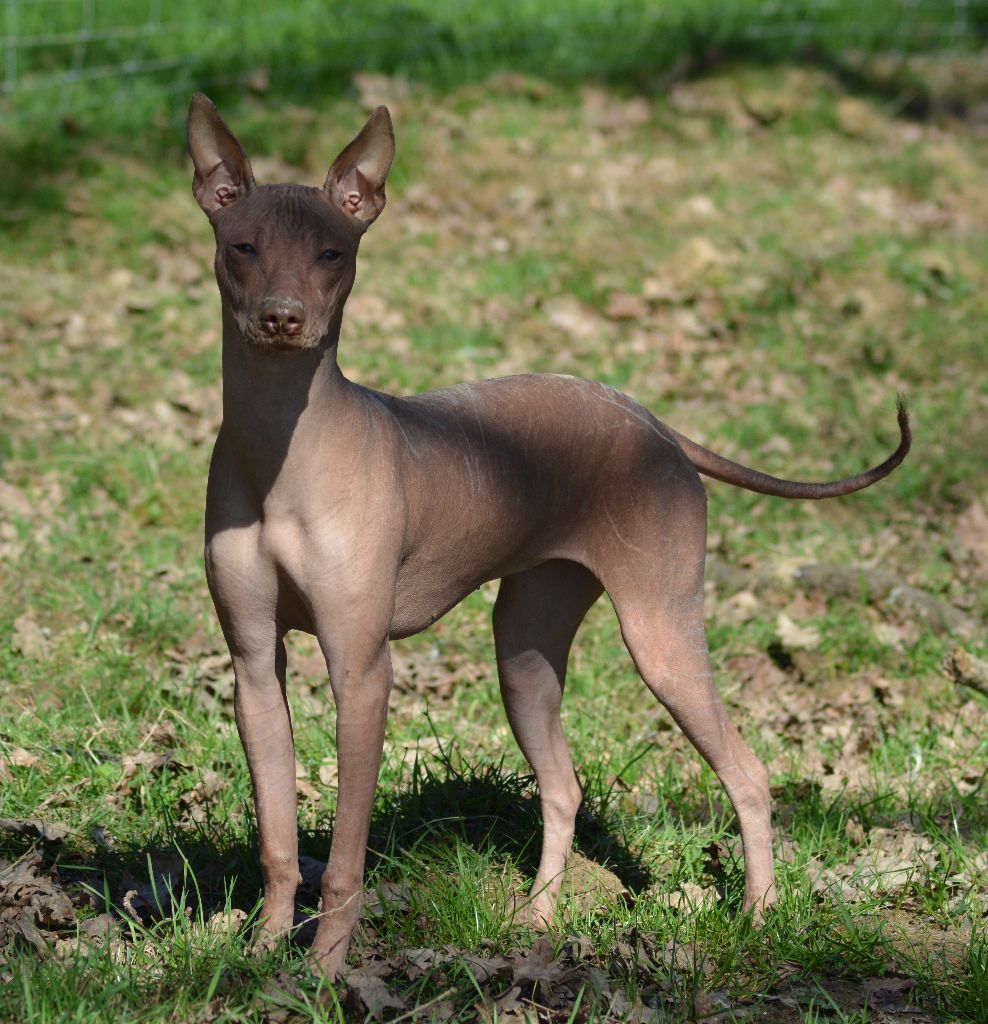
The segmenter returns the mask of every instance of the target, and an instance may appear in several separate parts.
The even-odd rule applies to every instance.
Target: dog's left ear
[[[387,107],[379,106],[356,137],[337,157],[330,170],[323,188],[337,206],[367,227],[379,216],[386,204],[385,182],[394,157],[395,143],[391,118]]]
[[[241,199],[255,184],[249,161],[239,142],[226,125],[214,104],[203,93],[197,93],[192,99],[188,119],[187,133],[189,150],[194,166],[193,192],[204,212],[210,216],[218,209],[231,205]]]

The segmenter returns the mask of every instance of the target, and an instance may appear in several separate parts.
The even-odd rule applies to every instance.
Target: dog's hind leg
[[[677,499],[678,509],[647,540],[635,535],[635,558],[609,556],[594,566],[615,607],[626,645],[643,680],[718,776],[735,810],[741,834],[745,869],[744,910],[753,910],[756,920],[776,901],[771,843],[769,774],[729,720],[711,671],[703,618],[703,577],[705,546],[705,497],[698,486],[694,495],[684,488]]]
[[[568,561],[551,561],[503,579],[493,613],[494,634],[501,691],[511,728],[538,781],[544,827],[542,853],[529,900],[518,916],[536,926],[546,926],[554,914],[566,859],[572,847],[576,814],[583,796],[561,726],[560,711],[569,651],[578,626],[602,589],[595,577],[584,567]]]

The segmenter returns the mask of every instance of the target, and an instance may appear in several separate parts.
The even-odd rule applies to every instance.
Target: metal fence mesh
[[[84,106],[95,81],[132,83],[143,79],[187,89],[191,75],[221,75],[202,55],[215,45],[250,47],[249,19],[267,19],[282,36],[294,19],[303,33],[307,24],[332,46],[334,20],[340,27],[349,15],[338,3],[307,0],[284,4],[275,12],[246,3],[145,0],[3,0],[1,101],[7,117],[17,117],[16,96],[61,112]],[[863,46],[874,52],[891,53],[972,51],[982,45],[987,0],[877,0],[854,4],[846,0],[713,0],[691,6],[704,9],[709,26],[729,26],[733,42],[747,41],[752,48],[793,48],[825,39],[831,48]],[[453,38],[457,54],[496,50],[501,28],[516,46],[519,11],[526,11],[543,44],[561,19],[578,18],[581,32],[616,31],[626,19],[631,41],[644,21],[658,26],[685,13],[687,0],[616,3],[588,0],[567,6],[552,2],[532,0],[510,7],[495,5],[473,25],[467,17],[447,22],[440,29],[424,20],[430,5],[408,0],[403,4],[376,3],[374,10],[385,15],[395,11],[395,22],[370,29],[380,38],[414,13],[428,37],[419,47],[431,60]],[[408,39],[407,62],[414,64],[418,52]]]

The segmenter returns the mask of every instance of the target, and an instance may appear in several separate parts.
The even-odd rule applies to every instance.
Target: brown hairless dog
[[[235,715],[254,787],[264,883],[263,935],[269,939],[291,929],[298,878],[295,765],[286,683],[285,633],[295,629],[315,634],[325,657],[337,709],[338,807],[311,964],[332,978],[340,972],[361,907],[366,841],[382,750],[391,679],[389,639],[419,633],[486,580],[502,579],[492,619],[500,687],[513,733],[537,776],[544,819],[543,851],[525,914],[532,924],[546,924],[554,911],[582,794],[559,722],[568,650],[588,607],[606,589],[637,670],[723,783],[740,823],[745,865],[744,907],[758,915],[775,901],[767,772],[728,720],[710,670],[702,613],[707,499],[697,471],[746,489],[789,498],[825,498],[865,488],[890,473],[908,453],[910,437],[906,412],[899,406],[900,443],[891,458],[857,477],[823,484],[776,479],[726,460],[676,433],[628,397],[598,383],[551,375],[520,375],[405,397],[385,395],[349,382],[338,369],[337,348],[344,305],[353,284],[360,237],[381,212],[395,143],[389,113],[381,106],[335,161],[322,188],[256,184],[246,155],[209,100],[200,93],[192,101],[188,126],[196,198],[213,225],[223,322],[223,420],[212,458],[207,494],[205,559],[209,585],[235,667]]]

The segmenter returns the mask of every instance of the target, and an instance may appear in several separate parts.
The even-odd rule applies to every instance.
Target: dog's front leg
[[[389,646],[386,640],[366,655],[339,652],[324,644],[337,710],[338,801],[330,857],[321,885],[322,901],[318,928],[309,956],[312,967],[333,979],[342,971],[351,935],[362,909],[363,874],[372,806],[379,774],[392,678]]]
[[[234,702],[236,722],[247,759],[254,793],[264,891],[264,902],[261,920],[261,942],[267,944],[293,926],[295,895],[299,879],[297,839],[295,759],[291,720],[285,692],[286,672],[286,654],[283,641],[278,640],[267,653],[233,657],[236,681]]]

